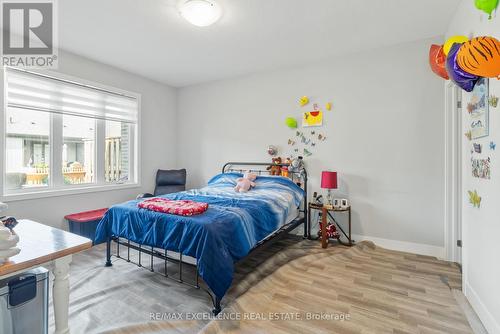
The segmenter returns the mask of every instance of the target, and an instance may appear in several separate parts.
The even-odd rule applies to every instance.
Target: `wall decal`
[[[310,111],[312,112],[307,112],[303,113],[303,117],[302,126],[305,127],[322,126],[323,116],[322,112],[320,111]]]
[[[481,197],[478,194],[476,190],[472,191],[469,190],[468,193],[469,197],[469,201],[473,206],[474,207],[480,208],[481,201]]]
[[[267,149],[267,153],[271,156],[273,156],[277,155],[278,151],[278,149],[273,145],[269,145]]]
[[[494,108],[496,108],[498,105],[499,98],[497,96],[491,95],[490,94],[489,101],[489,105]]]
[[[319,134],[318,136],[318,140],[321,141],[327,140],[326,139],[326,138],[323,134]]]
[[[470,113],[470,123],[472,138],[475,139],[487,136],[489,135],[489,105],[487,100],[488,98],[488,79],[480,78],[477,82],[472,91],[472,96],[467,108],[469,109],[469,104],[471,105],[470,109],[472,110]]]
[[[297,128],[297,120],[295,118],[291,117],[287,117],[285,121],[285,123],[288,127],[292,129]]]
[[[308,104],[309,102],[309,98],[306,96],[302,96],[299,100],[299,105],[302,107]]]
[[[296,142],[291,139],[288,140],[288,145],[291,145],[292,146],[296,144]]]
[[[472,134],[470,130],[464,134],[466,138],[470,141],[472,140]]]
[[[486,179],[490,179],[491,177],[490,164],[490,159],[489,157],[486,159],[471,159],[472,167],[472,173],[473,177]]]
[[[473,143],[473,148],[476,153],[481,153],[482,151],[482,145],[477,143]]]
[[[303,154],[307,157],[312,155],[312,153],[308,150],[305,148],[303,150]]]
[[[310,135],[315,135],[316,132],[314,131],[309,132],[312,134]]]
[[[491,150],[495,150],[496,149],[496,145],[492,140],[489,145],[490,149]]]
[[[332,107],[332,103],[331,102],[327,102],[325,106],[326,110],[331,111]]]

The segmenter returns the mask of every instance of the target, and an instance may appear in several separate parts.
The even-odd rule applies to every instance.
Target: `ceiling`
[[[257,72],[298,66],[330,57],[444,34],[460,0],[233,0],[218,0],[224,10],[223,17],[213,26],[202,28],[193,26],[180,17],[176,10],[176,0],[59,0],[59,26],[60,48],[176,87],[184,86]]]

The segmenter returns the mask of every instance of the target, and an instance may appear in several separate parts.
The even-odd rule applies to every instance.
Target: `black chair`
[[[155,185],[154,194],[149,193],[139,194],[136,199],[139,199],[157,196],[172,193],[183,191],[185,190],[186,180],[186,169],[182,169],[178,170],[158,170],[156,176],[156,180]]]

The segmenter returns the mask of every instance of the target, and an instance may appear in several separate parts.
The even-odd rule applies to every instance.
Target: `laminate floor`
[[[261,250],[236,265],[234,284],[223,301],[224,311],[218,316],[227,320],[210,319],[211,302],[205,291],[180,284],[115,257],[112,268],[103,267],[105,249],[103,244],[75,256],[71,270],[70,324],[73,333],[320,333],[473,333],[466,318],[453,296],[452,289],[460,289],[461,275],[457,265],[429,257],[386,250],[366,241],[351,248],[335,245],[322,249],[317,241],[303,240],[293,234]],[[155,260],[155,271],[163,271],[163,262]],[[195,278],[186,267],[184,279]],[[149,265],[149,257],[143,256],[142,262]],[[171,274],[177,267],[167,268]]]

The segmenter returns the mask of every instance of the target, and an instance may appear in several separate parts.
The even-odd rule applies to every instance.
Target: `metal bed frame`
[[[183,254],[167,250],[148,245],[137,244],[125,238],[116,236],[112,236],[106,240],[106,267],[112,266],[111,257],[113,255],[120,259],[136,264],[137,266],[146,268],[142,262],[142,254],[146,254],[150,256],[149,270],[154,273],[154,257],[164,261],[164,273],[158,273],[165,277],[186,285],[196,288],[205,290],[209,295],[214,307],[212,313],[216,316],[221,310],[221,299],[217,297],[210,289],[206,289],[199,284],[199,275],[197,265],[183,261]],[[289,177],[295,182],[304,190],[305,194],[303,201],[299,208],[299,216],[291,222],[283,226],[256,244],[245,257],[239,260],[240,261],[251,256],[257,250],[278,240],[282,236],[293,230],[303,223],[304,227],[303,238],[309,238],[308,234],[307,185],[307,171],[303,169],[300,171],[289,171]],[[270,173],[265,169],[245,169],[241,167],[245,167],[269,166],[271,163],[239,162],[227,162],[222,169],[222,173],[235,172],[244,172],[248,171],[261,175]],[[186,265],[195,269],[196,276],[194,282],[188,282],[183,279],[183,266]],[[179,274],[175,277],[168,274],[168,262],[177,263]],[[133,262],[130,257],[130,250],[132,249],[138,252],[138,262]],[[111,245],[113,241],[117,244],[116,254],[112,254]],[[126,258],[120,253],[120,246],[125,247],[126,251]],[[277,164],[281,167],[288,167],[288,164]],[[179,254],[176,258],[172,254]]]

